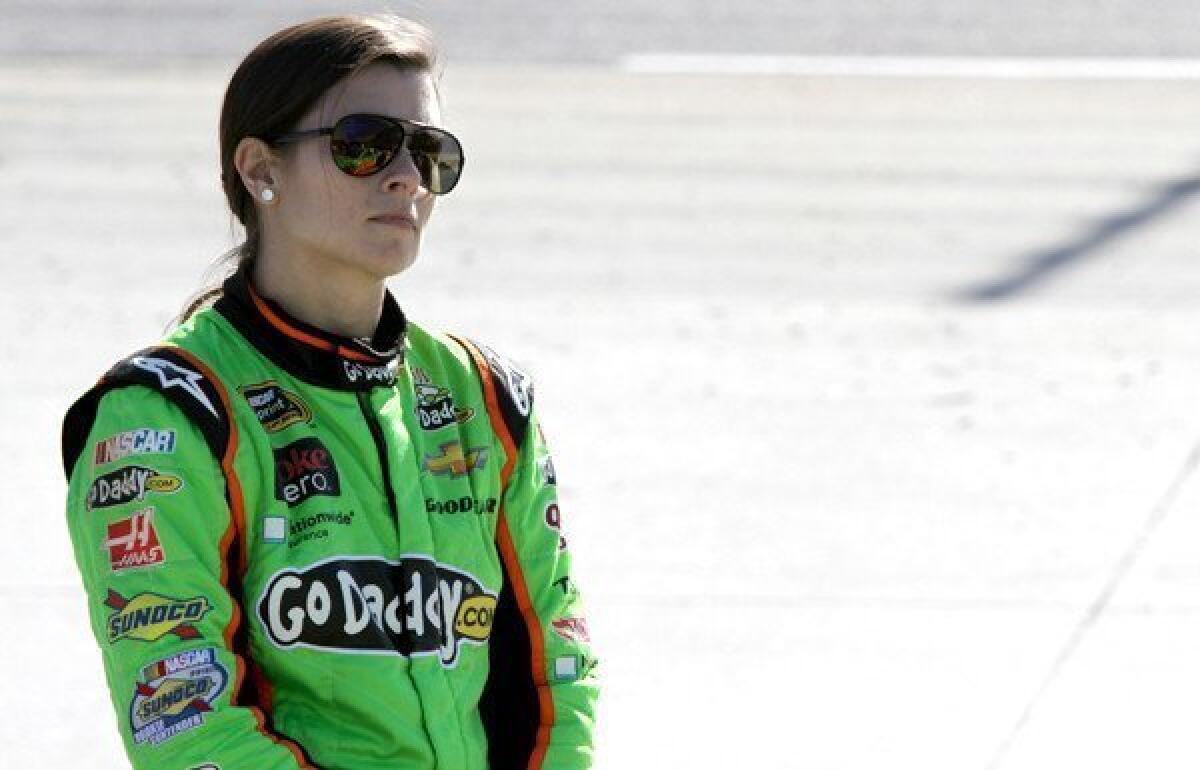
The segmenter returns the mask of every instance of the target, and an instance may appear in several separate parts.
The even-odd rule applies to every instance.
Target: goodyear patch
[[[227,670],[218,662],[215,648],[204,648],[180,653],[158,661],[144,668],[140,679],[135,685],[129,709],[129,720],[134,744],[158,745],[182,733],[202,726],[206,715],[212,711],[214,702],[226,688],[229,678]]]
[[[192,639],[200,637],[194,625],[212,608],[207,598],[202,596],[180,599],[149,592],[138,594],[128,599],[110,588],[105,604],[115,611],[108,616],[108,639],[110,644],[126,639],[148,642],[156,641],[168,634],[173,634],[181,639]]]

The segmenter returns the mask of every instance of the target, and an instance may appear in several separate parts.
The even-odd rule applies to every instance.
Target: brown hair
[[[346,15],[320,17],[278,31],[259,43],[242,61],[231,78],[224,97],[219,126],[222,187],[232,215],[245,228],[245,241],[217,259],[216,269],[227,274],[257,255],[261,239],[256,206],[234,165],[234,152],[243,137],[269,137],[292,130],[301,117],[334,85],[376,61],[389,61],[404,69],[429,72],[437,81],[437,52],[431,31],[420,23],[391,14],[370,16]],[[221,295],[219,282],[200,291],[180,314],[176,322],[182,322]]]

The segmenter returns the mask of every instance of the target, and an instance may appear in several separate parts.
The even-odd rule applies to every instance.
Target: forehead
[[[429,72],[405,70],[387,62],[376,62],[337,84],[327,92],[317,105],[321,119],[330,123],[345,115],[355,113],[371,113],[412,120],[424,123],[439,124],[440,120],[436,92]]]

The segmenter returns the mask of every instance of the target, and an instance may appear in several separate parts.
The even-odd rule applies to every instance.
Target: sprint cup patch
[[[158,661],[142,669],[141,679],[135,686],[130,708],[130,723],[134,744],[158,745],[182,733],[203,725],[205,715],[213,710],[213,703],[224,690],[228,682],[228,671],[217,661],[215,648],[204,648],[181,653]]]
[[[254,411],[258,420],[268,432],[278,432],[294,425],[312,423],[313,412],[297,394],[280,386],[276,381],[270,380],[265,382],[243,386],[238,389]]]

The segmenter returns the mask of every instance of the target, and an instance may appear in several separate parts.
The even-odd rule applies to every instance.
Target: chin
[[[384,251],[376,251],[356,261],[363,270],[380,279],[386,279],[400,274],[407,270],[416,262],[417,252],[415,246],[395,248]]]

